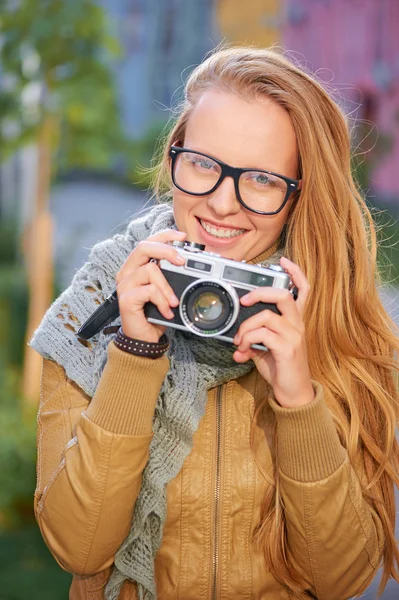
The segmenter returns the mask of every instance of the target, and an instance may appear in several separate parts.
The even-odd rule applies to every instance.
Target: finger
[[[305,309],[308,298],[310,291],[310,285],[305,275],[299,266],[287,258],[283,256],[280,260],[280,263],[289,274],[294,284],[298,290],[298,297],[296,301],[296,304],[300,313],[303,314]]]
[[[250,348],[252,344],[262,344],[270,350],[279,352],[283,351],[284,347],[287,343],[279,335],[265,327],[261,327],[261,328],[247,332],[243,337],[237,349],[240,352],[245,353],[249,351],[254,352]]]
[[[175,265],[182,266],[185,261],[179,254],[176,248],[163,243],[146,240],[138,243],[135,248],[128,257],[118,273],[116,279],[117,283],[141,266],[149,262],[151,258],[159,260],[161,259],[165,259]]]
[[[178,307],[179,301],[170,285],[157,264],[153,262],[149,262],[131,273],[122,280],[118,285],[118,295],[125,290],[150,284],[155,284],[167,299],[170,306]]]
[[[118,293],[118,298],[121,315],[125,318],[132,318],[138,311],[142,311],[144,306],[148,302],[152,302],[158,309],[161,314],[167,319],[173,318],[174,314],[170,307],[168,300],[161,291],[155,284],[148,284],[123,293],[120,298]]]
[[[269,287],[259,287],[241,297],[240,303],[245,306],[250,306],[258,302],[262,302],[276,305],[279,310],[293,325],[298,323],[300,319],[300,313],[296,304],[297,304],[289,290]]]
[[[233,355],[233,358],[236,362],[241,363],[247,362],[249,360],[253,359],[258,353],[262,355],[262,351],[249,349],[249,350],[245,352],[241,352],[240,350],[236,350]]]
[[[258,329],[262,327],[266,327],[279,335],[284,339],[289,340],[294,333],[299,333],[302,324],[300,321],[294,325],[284,317],[276,314],[270,310],[266,309],[247,319],[241,324],[234,339],[234,344],[239,345],[244,335],[245,335],[250,331]]]
[[[150,236],[146,240],[156,242],[165,243],[171,242],[177,240],[182,241],[187,237],[187,233],[173,229],[166,229]]]

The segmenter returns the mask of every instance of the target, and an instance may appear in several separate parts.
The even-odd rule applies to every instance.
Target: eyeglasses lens
[[[221,167],[213,160],[199,154],[185,152],[181,152],[176,158],[174,174],[175,180],[178,186],[190,193],[197,194],[205,193],[209,191],[215,186],[219,179],[221,174]]]
[[[242,200],[251,209],[264,212],[272,212],[278,210],[283,203],[287,192],[287,183],[282,179],[276,176],[267,173],[256,171],[249,171],[241,174],[239,181],[239,189]]]
[[[239,179],[239,188],[241,199],[248,208],[258,211],[271,212],[278,210],[283,203],[287,192],[287,184],[284,179],[267,173],[256,171],[248,171],[242,173]],[[176,184],[187,193],[196,194],[205,194],[214,188],[220,178],[222,170],[219,164],[213,160],[203,155],[189,152],[181,152],[176,158],[174,165],[174,179]]]

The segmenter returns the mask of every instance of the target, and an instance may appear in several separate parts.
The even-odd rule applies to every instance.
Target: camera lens
[[[217,294],[210,292],[205,292],[197,297],[193,303],[193,307],[194,317],[195,321],[203,321],[210,322],[214,321],[220,317],[222,313],[223,309],[223,304],[220,298]]]
[[[198,280],[188,286],[184,291],[180,300],[180,315],[184,324],[191,330],[200,335],[207,336],[218,335],[228,330],[234,323],[237,317],[239,310],[239,302],[238,297],[233,287],[227,284],[214,280]]]

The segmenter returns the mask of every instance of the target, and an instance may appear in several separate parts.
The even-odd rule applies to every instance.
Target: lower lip
[[[226,247],[234,246],[237,241],[241,239],[246,235],[247,231],[239,235],[229,238],[218,238],[208,233],[202,226],[199,219],[196,218],[198,225],[199,232],[202,239],[206,246],[221,247],[225,248]]]

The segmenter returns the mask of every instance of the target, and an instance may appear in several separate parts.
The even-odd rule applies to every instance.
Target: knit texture
[[[154,572],[154,560],[161,543],[163,526],[166,518],[166,486],[179,472],[192,447],[194,434],[205,411],[208,390],[247,373],[254,367],[252,361],[239,365],[232,359],[233,347],[217,340],[201,338],[190,333],[169,328],[170,346],[168,352],[170,367],[161,387],[153,419],[153,436],[149,451],[149,458],[143,474],[142,487],[136,502],[130,531],[115,556],[115,564],[105,591],[106,600],[117,600],[124,580],[137,582],[139,598],[143,600],[155,600],[157,596]],[[76,335],[77,330],[99,305],[115,288],[115,276],[136,243],[159,231],[175,226],[172,208],[165,203],[154,207],[146,214],[132,221],[125,232],[94,246],[87,262],[76,274],[70,286],[50,307],[29,344],[43,356],[63,366],[68,377],[77,383],[89,396],[93,396],[107,361],[107,347],[114,335],[97,334],[89,343],[82,342]],[[283,252],[280,247],[269,257],[267,251],[261,258],[277,264]],[[112,324],[120,325],[120,317]]]

